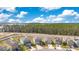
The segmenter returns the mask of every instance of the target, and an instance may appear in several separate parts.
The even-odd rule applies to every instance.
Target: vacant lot
[[[0,33],[0,38],[3,37],[15,34],[27,37],[32,37],[33,38],[37,37],[44,38],[54,38],[59,37],[65,39],[70,39],[79,38],[79,36],[74,36],[62,35],[53,35],[45,34],[33,33],[16,33],[12,32],[14,33],[8,32],[2,32],[4,33]]]

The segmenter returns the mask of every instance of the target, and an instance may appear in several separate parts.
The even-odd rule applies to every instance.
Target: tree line
[[[75,24],[71,23],[73,24],[63,23],[54,23],[56,24],[43,23],[39,24],[41,23],[30,23],[26,24],[22,25],[24,24],[17,25],[19,24],[8,25],[4,25],[2,31],[5,32],[16,32],[29,33],[40,33],[49,34],[62,35],[79,35],[79,24],[75,23],[77,24],[73,23]]]

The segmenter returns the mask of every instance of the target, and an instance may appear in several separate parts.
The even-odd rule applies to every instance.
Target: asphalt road
[[[33,50],[36,51],[71,51],[73,50],[69,50],[59,49],[40,49],[38,50]]]
[[[33,50],[36,51],[65,51],[65,50],[53,49],[42,49],[38,50]]]

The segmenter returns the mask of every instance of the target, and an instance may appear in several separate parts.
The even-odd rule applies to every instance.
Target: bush
[[[62,42],[61,47],[64,48],[68,48],[68,46],[67,42]]]
[[[20,46],[18,47],[20,51],[27,51],[28,49],[25,45],[21,44],[22,45],[18,45]]]
[[[51,42],[51,43],[53,47],[56,47],[56,45],[54,41]]]
[[[48,44],[42,40],[40,42],[41,47],[42,46],[46,46]]]
[[[36,48],[36,44],[32,43],[31,42],[31,47],[32,45],[35,49]]]

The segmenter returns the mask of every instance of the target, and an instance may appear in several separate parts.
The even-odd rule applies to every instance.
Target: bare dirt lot
[[[38,37],[47,38],[48,37],[52,38],[56,37],[60,37],[64,39],[72,39],[76,38],[79,39],[79,36],[74,36],[62,35],[53,35],[45,34],[33,33],[18,33],[14,32],[16,33],[6,32],[2,32],[1,31],[0,36],[8,36],[14,34],[16,34],[26,36],[32,36],[33,38]]]

